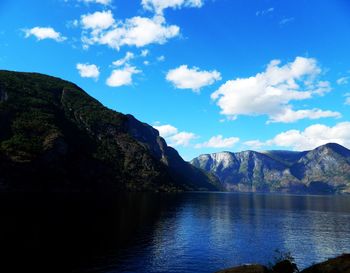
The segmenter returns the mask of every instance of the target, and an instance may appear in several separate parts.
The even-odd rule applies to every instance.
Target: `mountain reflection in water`
[[[51,194],[45,197],[34,195],[26,198],[11,194],[2,194],[0,201],[1,218],[0,237],[2,266],[10,267],[14,272],[21,267],[28,269],[31,267],[49,272],[212,272],[216,270],[244,263],[261,263],[266,264],[273,261],[274,250],[290,251],[295,258],[297,263],[303,267],[350,250],[350,196],[309,196],[253,194],[206,193],[157,194],[133,193],[110,196],[72,195]]]

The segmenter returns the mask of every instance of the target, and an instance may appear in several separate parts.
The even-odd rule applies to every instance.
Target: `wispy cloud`
[[[204,0],[142,0],[141,4],[145,10],[148,10],[153,11],[158,14],[163,14],[163,10],[169,8],[175,9],[179,9],[183,7],[192,7],[199,8],[203,6],[204,2]]]
[[[340,78],[336,81],[338,85],[343,85],[348,84],[350,77],[348,76],[346,77],[342,77]]]
[[[279,24],[282,25],[284,25],[292,22],[296,19],[293,17],[288,17],[290,18],[285,18],[280,21]]]
[[[270,8],[263,10],[256,11],[256,16],[263,16],[273,12],[274,10],[273,6],[272,8],[271,6]]]

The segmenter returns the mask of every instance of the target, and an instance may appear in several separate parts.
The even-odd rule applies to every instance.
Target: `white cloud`
[[[165,61],[165,56],[161,55],[162,56],[157,57],[157,61],[161,62]]]
[[[99,69],[95,64],[91,64],[85,63],[87,64],[78,63],[76,66],[81,77],[88,78],[92,78],[96,79],[99,77],[100,73]]]
[[[253,149],[258,149],[267,144],[264,144],[266,143],[259,141],[261,140],[252,140],[244,142],[244,146],[245,145]]]
[[[338,112],[329,111],[325,111],[315,108],[316,109],[304,110],[300,110],[294,111],[290,108],[286,108],[282,113],[276,114],[270,122],[281,122],[290,123],[295,122],[302,119],[315,119],[331,117],[336,118],[340,118],[341,114]]]
[[[166,139],[166,140],[169,145],[174,147],[179,146],[189,146],[191,141],[199,137],[193,133],[183,131],[179,132],[179,130],[175,127],[171,125],[167,124],[168,125],[162,125],[152,126],[159,131],[160,135],[161,136]]]
[[[344,96],[345,98],[346,96],[344,104],[346,105],[350,105],[350,93],[345,93]]]
[[[78,0],[86,3],[95,3],[104,5],[108,5],[112,3],[110,2],[113,0]]]
[[[142,0],[142,5],[144,9],[156,12],[158,14],[162,14],[164,9],[168,8],[179,9],[183,7],[194,7],[199,8],[203,6],[203,0]]]
[[[316,124],[308,127],[304,129],[304,131],[295,130],[291,130],[283,132],[277,135],[272,139],[265,142],[261,142],[258,140],[256,140],[245,142],[246,145],[253,144],[257,146],[277,146],[291,148],[294,150],[310,150],[315,148],[321,145],[331,142],[337,143],[346,147],[350,148],[350,122],[341,122],[332,127],[320,124]]]
[[[225,115],[230,119],[235,119],[239,115],[247,115],[251,116],[262,115],[267,115],[269,118],[269,122],[293,122],[304,118],[315,119],[325,117],[341,117],[340,112],[324,111],[316,108],[312,109],[293,110],[292,101],[299,101],[311,98],[316,95],[323,95],[331,90],[329,83],[317,79],[321,72],[316,60],[311,58],[297,57],[294,61],[282,66],[280,60],[274,60],[270,62],[265,71],[248,78],[239,78],[227,81],[219,89],[212,93],[211,97],[221,109],[221,114]]]
[[[169,82],[172,82],[175,87],[181,89],[191,89],[196,92],[199,92],[201,88],[207,86],[212,85],[216,81],[221,80],[221,76],[219,72],[215,70],[213,71],[201,71],[196,67],[190,68],[186,65],[182,65],[177,68],[168,71],[166,78]]]
[[[58,32],[53,29],[54,28],[48,27],[33,27],[35,28],[28,29],[24,29],[25,37],[27,38],[31,36],[35,36],[36,37],[38,41],[46,39],[50,39],[54,40],[58,42],[61,42],[67,39],[67,38],[61,35],[62,34]]]
[[[82,40],[85,46],[96,44],[106,45],[114,49],[119,50],[123,46],[131,46],[142,47],[151,44],[164,44],[170,39],[178,36],[180,32],[180,28],[175,25],[167,25],[163,16],[157,16],[150,18],[137,16],[125,20],[124,22],[120,21],[103,30],[94,28],[90,33],[83,32]]]
[[[160,135],[164,138],[166,138],[170,136],[174,135],[178,133],[178,129],[175,127],[171,125],[168,124],[166,125],[153,126],[154,128],[158,130]]]
[[[131,52],[127,52],[125,56],[123,58],[113,62],[113,65],[118,66],[122,66],[135,57],[133,53]]]
[[[348,84],[349,80],[350,77],[342,77],[340,78],[336,81],[338,85],[343,85]]]
[[[143,57],[145,57],[149,55],[149,50],[147,49],[143,49],[145,50],[142,50],[140,55]]]
[[[138,70],[134,67],[127,66],[121,69],[117,69],[113,70],[111,74],[107,80],[106,79],[106,84],[111,87],[118,87],[126,85],[131,85],[133,80],[132,81],[132,76],[141,72],[142,71]]]
[[[274,8],[272,7],[264,10],[260,10],[256,12],[256,16],[263,16],[268,14],[269,13],[273,12],[274,10]]]
[[[201,148],[205,147],[210,148],[230,148],[234,146],[240,139],[236,137],[233,137],[225,138],[221,135],[216,135],[218,136],[213,136],[213,137],[209,139],[209,141],[195,145],[195,148]]]
[[[181,132],[168,138],[169,140],[169,145],[172,146],[176,147],[177,146],[183,146],[185,147],[190,145],[191,140],[196,139],[197,137],[194,133],[186,132]]]
[[[292,22],[296,19],[293,17],[289,17],[291,18],[286,18],[282,19],[279,23],[281,26]]]
[[[96,34],[105,29],[107,29],[112,26],[115,22],[111,11],[109,9],[108,11],[104,11],[100,12],[98,11],[92,14],[88,14],[84,15],[81,16],[81,23],[84,29],[92,29],[92,31]]]
[[[69,28],[77,28],[79,26],[79,22],[76,18],[75,20],[67,21],[66,23],[66,27]]]

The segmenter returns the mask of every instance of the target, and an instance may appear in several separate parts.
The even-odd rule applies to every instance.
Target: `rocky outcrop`
[[[341,256],[327,260],[327,261],[317,264],[314,265],[301,271],[301,273],[350,273],[350,254],[343,254]]]
[[[229,269],[222,270],[215,273],[268,273],[270,272],[267,267],[261,265],[255,264],[257,265],[244,265],[237,267]]]
[[[245,265],[223,270],[216,272],[217,273],[294,273],[298,272],[303,273],[350,273],[350,254],[343,254],[343,255],[333,258],[321,263],[313,265],[301,271],[299,271],[297,267],[292,261],[286,260],[280,261],[270,268],[264,267],[266,266],[255,264],[257,265]]]
[[[225,152],[202,155],[192,160],[191,163],[195,166],[212,173],[218,177],[225,188],[230,191],[251,192],[282,192],[305,193],[346,193],[350,192],[350,151],[340,145],[334,143],[330,143],[319,147],[311,151],[302,152],[280,151],[269,151],[263,152],[247,151],[236,153]]]
[[[113,190],[146,191],[217,190],[219,184],[216,178],[184,161],[174,149],[168,146],[157,130],[151,126],[138,120],[134,117],[110,110],[72,83],[57,78],[35,73],[20,73],[0,70],[0,168],[1,172],[0,189],[18,190],[93,191],[109,191]]]

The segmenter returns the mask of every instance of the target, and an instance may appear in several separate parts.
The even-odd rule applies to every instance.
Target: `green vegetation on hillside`
[[[0,71],[0,168],[2,175],[0,182],[1,188],[8,189],[40,190],[45,189],[64,190],[130,190],[175,191],[179,190],[216,189],[214,178],[191,166],[161,140],[157,131],[150,126],[140,122],[134,118],[108,109],[75,85],[60,79],[40,74]]]

